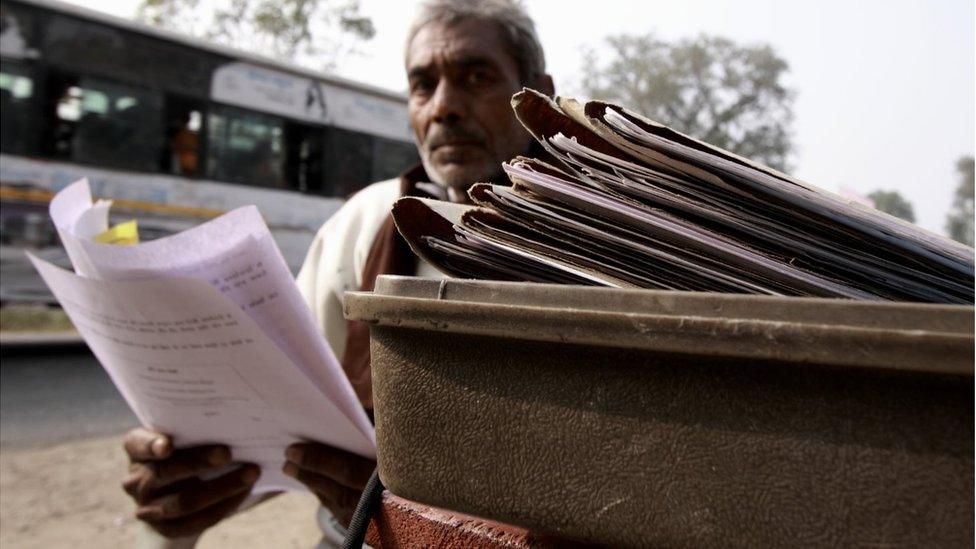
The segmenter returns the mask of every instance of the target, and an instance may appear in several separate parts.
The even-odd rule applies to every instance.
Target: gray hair
[[[526,11],[520,0],[428,0],[420,6],[417,16],[409,29],[407,40],[407,47],[421,28],[430,23],[435,22],[449,25],[464,19],[476,19],[496,24],[507,42],[509,53],[516,62],[522,85],[533,85],[536,78],[545,74],[545,61],[544,54],[535,29],[535,24]]]

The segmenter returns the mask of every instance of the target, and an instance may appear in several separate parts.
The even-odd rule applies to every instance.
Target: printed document
[[[170,434],[178,448],[215,442],[230,445],[235,460],[259,464],[263,472],[254,491],[305,489],[281,473],[286,445],[305,440],[322,442],[367,457],[375,457],[374,430],[339,364],[318,328],[256,207],[240,208],[183,233],[137,245],[117,246],[96,242],[92,238],[108,229],[109,202],[93,202],[86,181],[80,181],[62,190],[51,202],[51,215],[75,269],[75,274],[32,256],[33,263],[144,426]]]

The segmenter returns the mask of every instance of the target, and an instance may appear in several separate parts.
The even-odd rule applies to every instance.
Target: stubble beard
[[[442,170],[437,168],[431,160],[428,154],[421,154],[421,162],[430,180],[446,191],[449,200],[456,202],[468,202],[467,192],[470,187],[479,182],[494,182],[504,175],[500,163],[491,170],[489,164],[483,164],[480,168]]]

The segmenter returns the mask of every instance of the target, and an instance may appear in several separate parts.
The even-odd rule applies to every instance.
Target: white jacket
[[[317,322],[336,355],[341,360],[345,350],[347,330],[347,324],[343,314],[343,296],[345,291],[357,291],[362,287],[364,267],[376,235],[389,213],[393,204],[400,197],[400,179],[396,178],[372,184],[352,196],[318,231],[296,280],[301,293],[310,307]],[[417,276],[440,278],[445,277],[426,262],[418,260]]]

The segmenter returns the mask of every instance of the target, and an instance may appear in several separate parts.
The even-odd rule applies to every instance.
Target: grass
[[[75,330],[69,319],[62,309],[43,305],[7,305],[0,308],[0,331],[12,332],[25,331],[56,332],[67,332]]]

